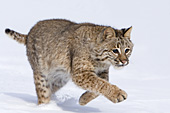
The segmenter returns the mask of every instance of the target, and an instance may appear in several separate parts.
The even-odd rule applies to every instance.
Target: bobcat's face
[[[129,64],[129,58],[132,52],[133,46],[133,44],[130,39],[130,34],[132,27],[129,27],[131,28],[114,31],[113,29],[111,29],[108,31],[105,32],[107,33],[106,37],[102,43],[98,46],[96,50],[99,53],[96,56],[98,60],[102,61],[106,63],[111,64],[115,67],[123,67]]]
[[[129,64],[129,58],[132,52],[133,46],[132,42],[126,37],[116,37],[116,39],[112,42],[113,46],[113,47],[107,49],[109,50],[107,54],[108,54],[108,58],[107,60],[111,62],[111,64],[115,66],[116,67],[121,67],[125,66]]]

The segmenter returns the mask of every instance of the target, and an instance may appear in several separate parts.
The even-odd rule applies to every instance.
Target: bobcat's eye
[[[128,53],[130,50],[131,49],[125,49],[125,53]]]
[[[113,52],[117,54],[119,53],[118,49],[114,49]]]

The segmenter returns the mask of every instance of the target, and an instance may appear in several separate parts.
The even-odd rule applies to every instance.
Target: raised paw
[[[116,86],[112,85],[112,87],[110,91],[108,91],[108,92],[106,96],[106,97],[114,103],[116,103],[124,101],[127,97],[127,93],[124,91],[120,89]]]
[[[112,97],[112,102],[116,103],[124,101],[127,97],[127,93],[124,91],[120,89],[117,93],[116,91],[116,95],[113,99]]]

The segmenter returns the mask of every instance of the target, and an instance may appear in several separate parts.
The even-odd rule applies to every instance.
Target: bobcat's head
[[[94,50],[96,54],[96,60],[101,61],[105,63],[111,64],[115,67],[123,67],[129,64],[129,58],[132,52],[133,46],[133,44],[130,39],[130,35],[131,33],[132,27],[125,29],[117,30],[110,27],[106,27],[108,28],[105,28],[98,38],[97,41],[97,45],[94,49]]]

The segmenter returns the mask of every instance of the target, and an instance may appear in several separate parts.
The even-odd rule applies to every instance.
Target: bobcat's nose
[[[125,65],[127,64],[127,61],[126,60],[122,60],[124,61],[120,61]]]
[[[128,61],[126,60],[122,60],[121,59],[120,64],[124,66],[128,64]]]

